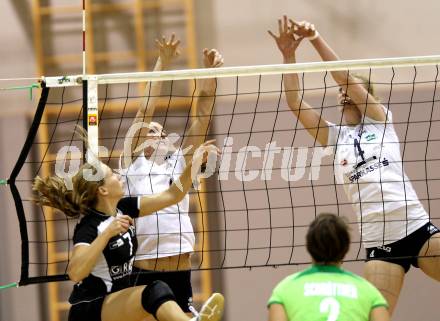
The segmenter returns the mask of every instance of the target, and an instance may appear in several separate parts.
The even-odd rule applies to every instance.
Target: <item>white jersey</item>
[[[187,194],[181,202],[147,216],[136,219],[136,225],[138,244],[138,249],[135,260],[151,259],[177,255],[184,253],[193,252],[195,241],[194,231],[188,214],[189,210],[189,195]],[[160,165],[148,159],[142,154],[133,162],[129,168],[123,171],[125,182],[125,195],[136,196],[149,195],[161,192],[169,188],[173,181],[177,180],[184,170],[185,166],[185,160],[180,149],[175,152],[166,158],[164,163]]]
[[[338,126],[328,122],[329,127],[328,146],[335,146],[334,168],[337,184],[344,184],[345,193],[352,204],[357,215],[363,244],[366,248],[379,246],[392,243],[403,238],[418,229],[429,221],[429,217],[419,200],[416,193],[404,171],[401,157],[399,140],[392,124],[392,117],[391,112],[385,109],[387,116],[387,123],[381,122],[365,117],[363,124],[352,127],[346,126]]]

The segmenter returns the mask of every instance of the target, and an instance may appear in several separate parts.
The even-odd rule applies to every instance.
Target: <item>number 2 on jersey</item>
[[[323,313],[328,313],[327,321],[337,321],[340,311],[340,305],[338,301],[335,298],[331,297],[327,297],[322,300],[320,304],[320,312]]]

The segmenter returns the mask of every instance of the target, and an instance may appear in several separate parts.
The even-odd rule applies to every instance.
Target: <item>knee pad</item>
[[[157,311],[162,304],[168,301],[175,301],[175,297],[174,294],[170,288],[164,281],[156,280],[150,284],[145,287],[142,293],[141,302],[143,307],[147,312],[151,314],[157,319],[156,315]]]

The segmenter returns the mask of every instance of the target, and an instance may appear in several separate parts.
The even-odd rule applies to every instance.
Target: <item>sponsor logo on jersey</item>
[[[127,262],[123,263],[125,264],[112,266],[110,268],[110,274],[113,280],[119,279],[124,277],[130,274],[132,271],[133,264],[134,258]]]
[[[366,141],[370,141],[376,139],[376,134],[374,133],[369,133],[371,134],[367,134],[366,138],[365,136],[366,140]]]
[[[372,163],[371,161],[376,159],[374,158],[370,158],[365,163],[360,166],[359,166],[354,170],[346,174],[351,184],[352,183],[353,183],[361,178],[366,175],[376,171],[380,168],[383,167],[389,166],[389,161],[385,158],[376,162]]]
[[[110,244],[109,246],[111,250],[114,249],[118,248],[124,245],[124,241],[120,238],[117,239],[117,240],[111,243]]]
[[[391,247],[383,246],[378,246],[377,248],[387,252],[389,253],[393,250],[392,249]]]
[[[375,250],[372,250],[369,255],[370,258],[374,258],[375,256]]]

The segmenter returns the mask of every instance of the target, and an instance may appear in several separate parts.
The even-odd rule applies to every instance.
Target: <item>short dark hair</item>
[[[316,217],[314,221],[310,225],[306,237],[306,247],[313,259],[318,264],[324,264],[341,262],[345,256],[349,249],[350,243],[350,236],[348,224],[347,224],[345,219],[336,215],[328,213],[322,213]]]

